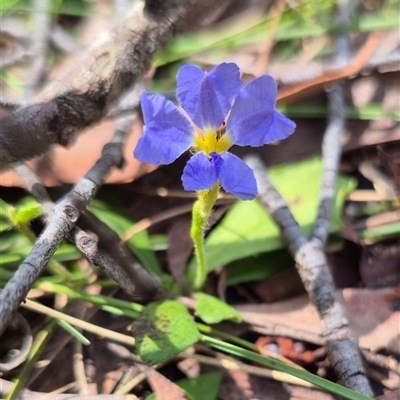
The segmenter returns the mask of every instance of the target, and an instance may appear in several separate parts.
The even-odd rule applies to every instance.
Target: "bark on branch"
[[[221,2],[188,0],[165,0],[161,1],[147,0],[144,6],[140,3],[127,18],[104,37],[97,40],[90,49],[80,56],[67,73],[30,101],[30,103],[7,116],[0,121],[0,170],[6,168],[12,162],[31,158],[45,153],[53,143],[65,146],[73,142],[77,132],[101,119],[109,107],[125,89],[134,83],[149,69],[153,54],[164,47],[175,34],[200,24],[205,16],[209,16],[225,7],[231,0],[225,0]]]

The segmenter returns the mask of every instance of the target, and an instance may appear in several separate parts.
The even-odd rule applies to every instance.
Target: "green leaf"
[[[284,247],[279,228],[257,200],[249,202],[237,202],[227,214],[219,225],[207,237],[205,246],[206,250],[208,273],[220,266],[236,260],[266,252],[277,250]],[[320,158],[312,158],[296,163],[283,165],[269,170],[269,177],[286,201],[295,218],[306,236],[310,234],[317,214],[320,179],[322,167]],[[336,232],[344,226],[341,215],[345,197],[355,189],[356,181],[352,178],[339,175],[337,183],[337,192],[331,218],[330,232]],[[193,272],[195,261],[193,258],[189,267],[189,273]]]
[[[14,7],[20,0],[1,0],[0,15],[1,15],[5,13]]]
[[[204,400],[206,393],[207,395],[207,400],[213,400],[217,399],[222,379],[222,374],[218,372],[210,372],[191,379],[185,379],[175,382],[180,387],[194,400]]]
[[[16,225],[23,225],[27,224],[33,220],[34,219],[41,215],[41,208],[39,204],[35,203],[36,204],[32,204],[16,208],[14,217],[14,221]]]
[[[136,341],[136,346],[141,359],[146,363],[152,365],[165,361],[179,354],[199,340],[201,336],[193,319],[186,308],[180,302],[170,300],[160,302],[156,302],[151,304],[145,308],[141,317],[132,324],[131,328]]]
[[[0,233],[3,232],[10,230],[13,226],[10,222],[10,221],[6,219],[1,216],[0,217]]]
[[[213,400],[217,399],[222,379],[222,374],[218,372],[210,372],[199,376],[195,378],[187,379],[183,379],[173,383],[175,384],[185,391],[186,396],[191,400],[204,400],[205,392],[207,395],[207,400]],[[158,400],[157,394],[153,393],[147,396],[145,400]]]
[[[349,400],[374,400],[369,397],[337,384],[306,371],[284,363],[275,359],[269,358],[251,351],[244,349],[233,344],[224,342],[214,338],[203,335],[202,339],[205,343],[214,348],[232,355],[252,361],[271,369],[287,373],[310,383],[329,392]]]
[[[224,302],[213,296],[199,292],[195,294],[197,301],[195,308],[196,315],[203,320],[206,324],[215,324],[225,320],[230,320],[239,323],[243,321],[243,318],[235,309]]]
[[[361,230],[358,233],[359,237],[363,239],[384,240],[382,239],[393,237],[398,237],[400,233],[400,225],[398,221],[390,223],[375,227]]]
[[[82,258],[82,253],[73,245],[64,243],[57,249],[53,256],[56,261],[61,262],[76,260],[78,260]]]
[[[164,274],[160,266],[153,250],[150,240],[146,231],[143,231],[133,236],[129,241],[128,245],[132,251],[148,270],[161,278]],[[110,209],[112,208],[97,200],[93,200],[88,208],[101,220],[107,224],[121,236],[125,234],[126,231],[132,227],[135,223],[127,217]]]
[[[5,267],[13,266],[19,264],[22,260],[23,259],[21,255],[13,253],[2,253],[4,254],[0,254],[0,266]]]
[[[82,344],[86,346],[90,345],[90,341],[80,332],[74,327],[67,322],[63,320],[59,319],[58,321],[57,319],[57,324],[67,332],[74,338],[80,342]]]
[[[293,257],[285,250],[277,250],[270,252],[261,254],[233,261],[227,265],[227,285],[230,286],[246,282],[257,281],[268,278],[273,275],[293,265]]]

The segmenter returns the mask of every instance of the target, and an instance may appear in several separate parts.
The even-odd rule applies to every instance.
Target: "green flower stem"
[[[217,199],[219,191],[219,182],[212,189],[200,191],[198,193],[198,200],[193,204],[191,235],[194,245],[197,264],[194,277],[193,282],[189,282],[189,284],[193,290],[200,290],[203,286],[206,279],[207,272],[204,242],[205,229],[206,229],[208,220],[212,212],[212,209]]]
[[[374,399],[337,384],[320,377],[309,372],[283,363],[275,359],[269,358],[229,343],[226,343],[208,336],[202,335],[202,341],[210,346],[214,348],[232,355],[240,357],[260,364],[277,371],[284,372],[308,382],[320,388],[349,400],[372,400]]]

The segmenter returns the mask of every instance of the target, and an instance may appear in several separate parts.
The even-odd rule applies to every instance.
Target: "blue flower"
[[[230,193],[243,200],[251,200],[257,196],[257,187],[253,172],[240,158],[228,152],[229,148],[233,145],[256,147],[285,138],[292,134],[295,128],[294,123],[275,110],[277,86],[273,78],[266,75],[255,79],[242,87],[239,68],[235,63],[222,63],[208,73],[193,65],[185,65],[178,71],[176,96],[182,108],[183,112],[162,95],[142,93],[141,102],[145,127],[134,153],[136,159],[153,165],[170,164],[189,148],[195,153],[189,160],[183,171],[182,179],[184,190],[197,191],[211,189],[218,182],[226,192]]]

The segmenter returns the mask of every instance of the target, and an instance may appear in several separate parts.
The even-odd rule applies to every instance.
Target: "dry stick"
[[[335,290],[333,279],[329,270],[326,257],[321,244],[314,241],[308,241],[290,212],[284,200],[276,190],[265,174],[265,167],[258,157],[252,156],[247,158],[247,163],[254,170],[259,191],[259,200],[272,216],[280,228],[283,236],[296,262],[297,269],[312,303],[316,307],[321,319],[324,339],[327,346],[332,366],[343,385],[368,396],[372,396],[372,392],[366,379],[357,343],[348,326],[348,321],[345,315],[341,301]]]
[[[19,396],[19,400],[139,400],[136,396],[131,394],[127,395],[109,395],[103,394],[82,396],[78,394],[59,394],[58,390],[48,393],[36,392],[24,389]],[[0,396],[5,395],[11,390],[14,385],[14,383],[5,380],[0,378]],[[75,382],[72,383],[65,386],[61,389],[67,390],[71,388],[77,386]]]
[[[143,296],[151,297],[158,289],[158,282],[139,266],[133,269],[133,274],[131,264],[125,265],[126,263],[122,264],[120,259],[100,249],[96,240],[76,225],[67,236],[67,239],[74,243],[81,252],[95,265],[101,268],[124,289],[131,293],[138,293]],[[54,206],[45,188],[35,173],[28,167],[21,163],[16,163],[13,167],[14,171],[19,175],[25,186],[28,190],[42,206],[44,212],[47,218],[50,218]],[[125,117],[117,123],[116,136],[121,136],[119,140],[124,141],[125,135],[129,132],[134,119]],[[115,242],[115,247],[118,247],[119,237]]]
[[[307,240],[290,212],[283,199],[270,182],[265,173],[265,167],[259,159],[253,158],[249,159],[249,165],[254,169],[259,189],[259,198],[262,203],[271,214],[281,229],[282,233],[297,264],[297,269],[312,303],[317,309],[321,319],[324,338],[328,349],[328,353],[331,364],[339,379],[343,385],[368,396],[372,396],[372,392],[364,370],[361,355],[355,338],[348,325],[348,320],[341,301],[335,289],[333,279],[329,269],[324,249],[328,234],[329,222],[341,152],[340,139],[344,127],[345,115],[345,110],[342,86],[336,83],[329,94],[330,112],[329,123],[324,136],[323,147],[323,180],[320,191],[320,202],[318,214],[311,239]],[[336,59],[346,58],[348,45],[348,39],[343,35],[338,35]],[[339,3],[339,18],[345,23],[348,13],[348,4],[346,0]]]
[[[134,294],[135,289],[134,285],[115,260],[106,253],[98,249],[98,245],[95,239],[78,227],[76,226],[65,236],[68,240],[74,243],[77,247],[87,258],[91,262],[95,265],[101,268],[124,289]],[[43,211],[47,219],[51,219],[51,215],[54,205],[47,193],[45,188],[36,174],[29,167],[22,163],[15,163],[12,167],[14,171],[18,174],[25,187],[42,206]]]
[[[121,137],[121,131],[118,131],[112,142],[105,145],[101,157],[85,176],[65,197],[62,201],[55,206],[53,216],[37,241],[29,254],[0,294],[0,314],[2,317],[0,320],[0,335],[3,334],[11,319],[13,314],[20,304],[26,297],[33,284],[43,270],[62,241],[73,228],[81,212],[92,199],[102,184],[113,167],[120,167],[123,161]]]
[[[341,143],[342,134],[345,127],[346,112],[343,88],[340,82],[333,84],[328,92],[329,110],[329,114],[328,125],[324,134],[322,146],[322,156],[323,170],[319,196],[319,204],[318,213],[311,236],[311,240],[324,247],[328,238],[330,217],[336,189],[336,181],[339,169],[342,148]],[[350,43],[348,33],[338,33],[335,38],[335,45],[334,64],[339,65],[347,65],[350,52]],[[335,24],[338,26],[348,26],[351,24],[349,0],[339,0]]]
[[[129,277],[129,282],[135,282],[135,292],[131,291],[136,299],[140,299],[153,300],[162,298],[164,294],[162,286],[157,277],[151,274],[144,268],[140,265],[129,250],[125,248],[121,248],[119,244],[120,238],[116,232],[90,212],[85,211],[82,216],[79,222],[84,228],[95,232],[98,238],[98,245],[101,250],[112,258],[119,265],[119,269],[124,275]]]

